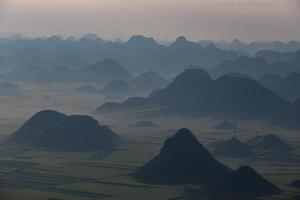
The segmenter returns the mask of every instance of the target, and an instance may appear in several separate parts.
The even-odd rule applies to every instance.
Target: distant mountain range
[[[90,65],[108,57],[112,57],[124,65],[130,72],[139,73],[144,71],[155,70],[164,73],[170,74],[170,72],[176,74],[182,71],[184,67],[192,64],[210,68],[226,60],[232,60],[237,58],[239,54],[233,51],[226,51],[211,45],[205,47],[198,43],[189,41],[184,37],[180,37],[169,46],[160,45],[154,39],[139,35],[133,36],[127,41],[122,43],[118,42],[108,42],[95,35],[87,35],[75,41],[73,38],[63,39],[57,36],[53,36],[48,38],[41,38],[29,39],[21,38],[13,40],[2,38],[0,44],[0,58],[1,68],[8,70],[14,68],[21,68],[30,66],[39,67],[45,67],[52,68],[56,66],[63,65],[67,66],[72,69]]]
[[[235,39],[231,42],[219,42],[207,40],[199,41],[199,43],[205,46],[205,45],[209,45],[213,44],[219,48],[226,50],[231,50],[244,52],[246,54],[253,55],[262,50],[274,51],[279,52],[294,52],[300,49],[300,42],[296,41],[280,42],[282,41],[262,42],[254,42],[246,43],[241,41],[237,39]]]
[[[10,71],[16,69],[31,67],[40,67],[53,69],[57,66],[67,66],[70,70],[79,69],[89,66],[93,72],[93,65],[101,60],[111,57],[119,61],[130,73],[135,74],[153,70],[169,77],[173,76],[183,71],[188,66],[192,65],[201,68],[210,69],[216,67],[215,74],[220,75],[225,73],[236,72],[260,76],[264,73],[276,73],[285,74],[295,70],[296,68],[299,70],[300,51],[296,54],[294,53],[300,49],[300,43],[295,41],[284,43],[280,42],[258,43],[245,44],[237,40],[230,43],[221,43],[209,41],[197,42],[192,42],[181,36],[168,46],[162,45],[157,42],[152,38],[139,35],[132,36],[127,42],[114,42],[106,41],[94,34],[88,34],[79,39],[71,38],[64,39],[58,36],[54,36],[47,38],[40,38],[30,39],[19,37],[13,38],[0,38],[0,70],[5,71]],[[96,78],[91,75],[91,79]]]

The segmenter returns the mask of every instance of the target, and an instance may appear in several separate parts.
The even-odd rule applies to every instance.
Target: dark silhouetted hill
[[[155,91],[149,95],[149,97],[144,99],[143,102],[150,102],[164,107],[163,112],[173,113],[187,115],[202,115],[243,118],[262,118],[271,117],[276,114],[280,113],[289,106],[288,102],[273,92],[265,88],[261,85],[253,80],[235,77],[223,76],[215,80],[211,79],[207,72],[201,69],[188,69],[176,77],[172,83],[163,89]],[[127,109],[125,102],[120,104],[110,104],[114,110]],[[132,103],[130,107],[135,107]],[[104,108],[100,106],[99,110]]]
[[[156,102],[163,105],[167,105],[171,111],[172,110],[181,112],[188,112],[195,111],[206,102],[207,99],[200,99],[201,93],[205,94],[209,99],[209,95],[212,91],[212,80],[206,71],[199,69],[188,69],[176,77],[174,81],[165,88],[154,92],[150,94],[149,98]]]
[[[176,134],[165,141],[160,153],[147,163],[132,174],[132,176],[141,181],[153,184],[196,184],[209,182],[219,178],[229,173],[231,170],[219,162],[200,144],[190,130],[186,129],[180,129]]]
[[[211,195],[215,199],[255,199],[258,197],[277,194],[281,192],[281,191],[278,187],[267,180],[260,175],[253,169],[247,166],[242,166],[238,168],[238,169],[227,175],[216,183],[211,185],[208,190]]]
[[[115,133],[107,126],[100,126],[97,121],[91,117],[79,115],[72,115],[68,116],[53,110],[46,110],[37,113],[22,125],[18,130],[11,134],[5,142],[5,146],[10,146],[24,148],[42,149],[58,151],[60,150],[71,151],[86,151],[110,149],[120,140],[119,136]]]
[[[195,113],[231,116],[236,116],[248,118],[249,117],[262,117],[271,116],[275,113],[285,109],[289,102],[287,102],[274,93],[270,91],[254,81],[247,79],[227,76],[223,76],[215,80],[211,80],[207,73],[202,70],[187,70],[179,75],[169,86],[150,95],[150,98],[157,102],[164,105],[168,105],[171,111],[186,113],[190,114]]]

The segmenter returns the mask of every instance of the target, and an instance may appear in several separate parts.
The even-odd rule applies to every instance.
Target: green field
[[[196,119],[168,117],[146,118],[156,123],[158,127],[146,128],[136,128],[131,125],[142,119],[136,118],[126,112],[112,115],[93,115],[102,124],[110,125],[112,129],[124,138],[124,143],[112,152],[54,152],[27,150],[23,151],[0,149],[0,191],[1,199],[16,200],[45,200],[49,198],[54,198],[67,200],[124,199],[132,200],[149,199],[161,200],[172,199],[183,196],[183,186],[169,186],[147,185],[134,180],[128,175],[146,162],[158,153],[165,139],[175,133],[177,129],[184,127],[191,129],[197,137],[200,142],[206,146],[217,140],[230,138],[235,134],[230,131],[225,132],[213,130],[213,126],[220,120],[203,118]],[[1,113],[6,113],[0,119],[0,130],[3,137],[15,130],[29,117],[37,111],[45,109],[55,109],[70,114],[91,114],[93,110],[104,102],[103,98],[99,95],[77,94],[72,91],[79,85],[73,84],[35,86],[29,84],[24,86],[30,97],[11,101],[1,101],[0,109]],[[254,168],[266,178],[279,186],[284,192],[279,195],[266,198],[277,200],[292,199],[299,191],[287,186],[289,182],[295,179],[300,179],[300,167],[299,162],[291,162],[262,156],[249,160],[217,158],[234,169],[241,165],[249,165]],[[242,130],[237,133],[238,139],[245,140],[261,133],[262,125],[267,133],[275,133],[291,144],[296,149],[292,156],[300,158],[300,135],[298,131],[285,130],[273,126],[267,121],[240,121],[239,126]],[[44,101],[43,96],[51,96],[51,101]]]

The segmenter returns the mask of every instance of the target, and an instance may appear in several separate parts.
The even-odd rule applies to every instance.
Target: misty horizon
[[[25,1],[21,0],[2,0],[0,3],[0,22],[1,26],[0,35],[11,34],[17,33],[31,37],[58,35],[66,36],[71,35],[78,37],[87,33],[95,33],[106,39],[113,40],[119,38],[126,40],[132,35],[147,35],[162,41],[171,41],[180,35],[184,35],[192,40],[206,40],[208,39],[218,41],[222,40],[230,41],[236,38],[246,42],[253,41],[269,41],[278,40],[282,41],[297,40],[300,38],[299,13],[300,5],[298,1],[294,0],[286,0],[272,1],[268,0],[258,1],[230,0],[214,1],[200,0],[201,1],[190,0],[184,3],[178,0],[170,2],[152,1],[144,1],[128,0],[120,2],[116,0],[110,1],[102,1],[90,0],[89,3],[69,0],[59,1],[55,0],[49,5],[44,1],[29,0]]]
[[[6,38],[21,39],[28,40],[41,39],[45,39],[53,37],[57,37],[63,40],[68,40],[68,39],[76,41],[86,37],[90,35],[96,36],[103,40],[105,42],[114,42],[123,43],[127,42],[132,38],[136,36],[141,36],[146,38],[150,38],[156,41],[158,44],[167,46],[171,44],[177,40],[178,38],[183,37],[188,41],[191,42],[200,42],[198,43],[205,42],[212,42],[228,44],[235,42],[240,42],[246,45],[253,43],[267,43],[278,42],[286,44],[292,42],[300,42],[300,39],[296,40],[297,39],[283,40],[255,40],[245,41],[238,38],[234,38],[230,40],[223,40],[225,39],[217,40],[209,38],[204,39],[198,38],[200,39],[192,39],[184,35],[179,35],[174,37],[174,39],[170,40],[164,40],[147,35],[139,34],[137,33],[125,38],[118,37],[114,38],[106,38],[96,33],[88,33],[88,32],[81,35],[76,36],[74,35],[65,35],[55,34],[36,36],[29,36],[18,33],[6,33],[0,34],[0,38]]]

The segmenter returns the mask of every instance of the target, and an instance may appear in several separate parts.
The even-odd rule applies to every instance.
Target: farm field
[[[4,138],[15,130],[35,112],[46,109],[53,109],[70,114],[84,114],[91,115],[98,120],[100,124],[108,125],[123,138],[124,142],[113,151],[109,152],[72,152],[25,150],[19,150],[0,148],[0,194],[2,199],[17,200],[30,200],[34,199],[49,200],[59,199],[66,200],[119,199],[137,200],[142,199],[153,199],[160,200],[181,198],[184,194],[184,186],[171,186],[149,185],[138,182],[130,177],[130,173],[158,154],[164,140],[175,133],[178,129],[183,127],[191,129],[201,143],[206,147],[215,141],[228,139],[234,136],[243,141],[262,133],[262,126],[265,133],[275,133],[294,147],[293,157],[300,158],[300,134],[296,131],[286,130],[275,127],[266,121],[238,121],[239,129],[236,133],[229,131],[218,131],[213,128],[220,120],[204,118],[193,119],[189,118],[179,118],[164,116],[154,118],[150,117],[144,118],[153,122],[158,126],[141,128],[132,126],[142,118],[137,118],[126,113],[99,115],[92,114],[94,110],[106,100],[100,95],[74,93],[74,89],[79,86],[78,84],[44,85],[39,86],[28,84],[23,87],[27,91],[28,97],[12,100],[0,98],[0,111],[7,114],[1,116],[0,125],[0,135]],[[234,169],[241,165],[248,165],[254,168],[267,179],[279,186],[284,192],[279,195],[269,197],[266,199],[283,200],[291,199],[300,192],[288,186],[291,181],[300,178],[300,161],[282,161],[280,157],[266,158],[262,156],[247,160],[217,157],[217,159]]]

